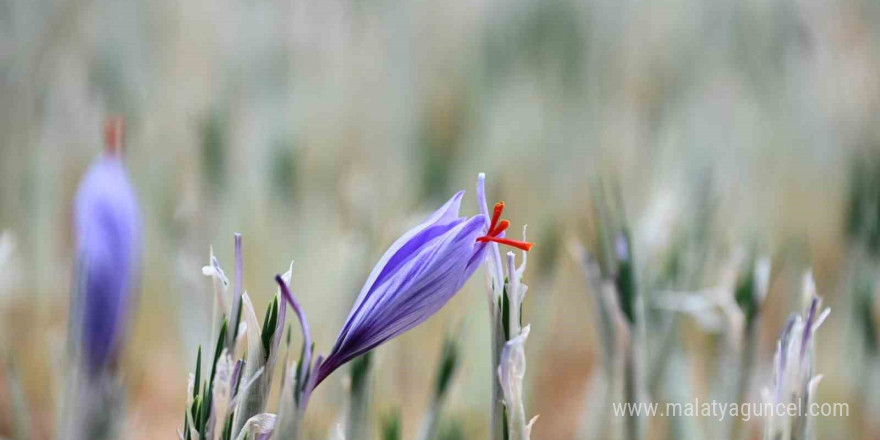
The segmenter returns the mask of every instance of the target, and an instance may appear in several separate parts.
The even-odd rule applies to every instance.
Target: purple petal
[[[807,318],[805,323],[802,337],[801,354],[802,359],[805,353],[806,353],[809,341],[812,334],[812,325],[815,318],[819,300],[815,295],[811,300],[811,303]]]
[[[373,291],[373,287],[380,284],[411,254],[438,236],[463,221],[459,216],[460,204],[464,191],[460,191],[423,222],[410,230],[393,243],[376,265],[368,278],[357,299],[337,341],[337,345],[347,336],[353,317],[362,310],[363,304],[367,302]]]
[[[105,156],[93,164],[80,184],[74,203],[74,216],[77,245],[78,285],[80,290],[77,295],[82,314],[78,319],[82,319],[83,342],[86,358],[91,372],[95,373],[114,357],[124,329],[130,292],[134,288],[140,251],[141,226],[138,205],[119,156]]]
[[[284,299],[290,304],[299,319],[304,340],[303,341],[304,346],[303,357],[300,362],[303,367],[303,377],[307,377],[309,374],[311,350],[311,339],[309,326],[304,313],[300,305],[290,291],[289,288],[280,275],[276,275],[276,281],[279,285]]]
[[[476,243],[476,238],[484,232],[485,216],[477,215],[466,221],[455,221],[447,224],[442,234],[433,234],[429,240],[421,241],[418,234],[407,234],[413,240],[420,240],[417,246],[398,242],[397,249],[405,249],[395,253],[395,258],[400,258],[399,263],[378,282],[368,283],[368,294],[359,299],[358,306],[351,314],[331,353],[318,370],[316,385],[339,366],[414,327],[427,319],[439,310],[463,285],[480,264],[473,264],[476,254],[482,255],[486,249],[485,245]],[[373,271],[384,271],[380,265]]]

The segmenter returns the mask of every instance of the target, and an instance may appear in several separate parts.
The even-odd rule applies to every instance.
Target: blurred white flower
[[[795,404],[808,409],[822,375],[813,375],[814,361],[814,334],[830,313],[830,308],[825,308],[820,313],[821,299],[816,296],[816,289],[811,272],[806,272],[803,281],[803,294],[805,299],[809,297],[809,306],[804,314],[791,314],[778,341],[774,362],[774,379],[772,387],[764,390],[763,395],[765,401],[778,405]],[[783,416],[772,412],[765,426],[765,438],[786,440],[809,438],[812,420],[805,414]]]

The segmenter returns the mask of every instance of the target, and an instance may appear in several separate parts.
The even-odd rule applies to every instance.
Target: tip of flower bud
[[[108,116],[104,123],[104,135],[105,153],[109,155],[116,155],[121,154],[124,131],[124,122],[122,116]]]

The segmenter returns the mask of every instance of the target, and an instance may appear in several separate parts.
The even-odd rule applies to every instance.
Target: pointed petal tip
[[[275,278],[276,283],[278,284],[282,294],[283,299],[287,301],[294,309],[298,309],[298,305],[295,299],[289,289],[288,284],[285,280],[282,275],[276,273]]]

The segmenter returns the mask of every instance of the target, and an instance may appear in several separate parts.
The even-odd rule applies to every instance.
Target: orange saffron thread
[[[496,237],[485,236],[477,238],[476,242],[495,242],[501,244],[507,245],[513,247],[523,250],[527,252],[531,249],[534,244],[530,242],[526,242],[504,238]]]
[[[490,231],[494,229],[498,222],[503,211],[505,205],[503,201],[501,201],[495,204],[490,226]]]
[[[487,235],[476,238],[476,242],[494,242],[514,247],[528,252],[534,244],[529,242],[522,241],[499,237],[499,235],[509,227],[510,222],[505,219],[499,220],[504,208],[504,201],[495,204],[492,218]]]
[[[488,236],[497,236],[508,228],[510,224],[508,220],[504,219],[502,219],[494,228],[489,231]]]

